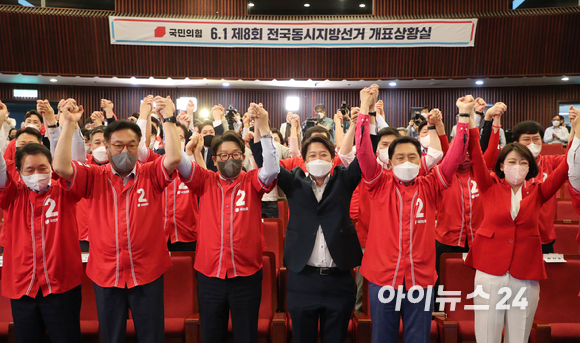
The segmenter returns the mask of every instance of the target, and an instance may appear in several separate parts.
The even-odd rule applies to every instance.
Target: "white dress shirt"
[[[522,192],[523,184],[514,195],[513,189],[511,192],[511,204],[510,211],[512,219],[513,221],[516,218],[519,212],[520,208],[520,203],[522,199]]]
[[[547,143],[560,143],[565,144],[567,143],[569,138],[569,134],[568,130],[565,126],[561,125],[557,127],[552,126],[546,129],[544,135],[544,142]],[[553,133],[554,135],[555,133],[558,138],[557,139],[553,137]]]
[[[321,226],[319,226],[316,236],[314,247],[311,255],[307,263],[307,265],[315,267],[325,268],[332,267],[336,267],[328,248]],[[315,181],[312,179],[312,188],[315,196],[318,202],[320,202],[325,189],[330,177],[330,173],[326,178],[322,186],[318,187]]]

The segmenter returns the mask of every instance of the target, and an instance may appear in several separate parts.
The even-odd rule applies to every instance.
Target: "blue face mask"
[[[117,171],[124,172],[124,173],[129,172],[135,167],[138,157],[126,151],[116,155],[111,154],[110,161],[113,165]]]

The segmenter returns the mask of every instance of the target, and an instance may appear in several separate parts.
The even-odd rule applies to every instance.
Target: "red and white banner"
[[[204,47],[253,47],[276,48],[337,48],[360,47],[378,48],[397,47],[474,47],[477,19],[444,19],[368,21],[357,20],[345,21],[276,21],[228,20],[167,19],[120,17],[109,17],[111,44]]]

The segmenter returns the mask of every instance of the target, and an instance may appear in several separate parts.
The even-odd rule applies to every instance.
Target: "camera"
[[[423,119],[420,113],[421,112],[415,112],[414,116],[411,119],[417,127],[420,123],[421,123]]]
[[[235,115],[238,113],[236,109],[231,105],[230,105],[227,110],[225,116],[226,120],[228,124],[229,128],[233,130],[234,126],[235,121],[236,123]]]
[[[342,101],[340,108],[340,112],[341,112],[343,116],[346,115],[348,114],[346,113],[350,113],[350,106],[347,105],[346,101]]]

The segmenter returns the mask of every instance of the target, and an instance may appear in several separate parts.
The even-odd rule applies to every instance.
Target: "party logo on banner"
[[[124,17],[109,17],[111,44],[171,46],[228,47],[302,48],[391,47],[473,47],[474,43],[477,19],[439,19],[372,21],[242,21],[138,18]]]

